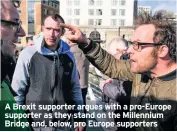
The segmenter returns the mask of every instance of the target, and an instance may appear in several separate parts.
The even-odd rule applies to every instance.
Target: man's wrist
[[[88,37],[85,42],[85,43],[80,44],[80,47],[84,48],[88,47],[91,42],[91,41]]]
[[[91,39],[89,38],[87,38],[87,46],[91,43]]]
[[[93,45],[94,45],[92,40],[88,38],[86,41],[87,42],[83,44],[79,44],[79,48],[81,48],[82,49],[84,53],[86,53],[92,50],[93,49]]]

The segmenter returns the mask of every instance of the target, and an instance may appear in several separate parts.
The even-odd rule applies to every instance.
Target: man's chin
[[[131,72],[136,73],[138,72],[136,70],[131,68]]]
[[[56,45],[57,44],[53,42],[49,42],[46,44],[50,47],[52,47]]]

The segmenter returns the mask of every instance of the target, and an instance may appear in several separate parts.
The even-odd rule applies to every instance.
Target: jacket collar
[[[42,31],[41,33],[35,36],[34,39],[34,43],[37,50],[40,54],[46,55],[50,55],[52,56],[57,54],[48,49],[44,46],[45,44],[44,39],[44,35]],[[64,54],[68,52],[70,52],[70,48],[68,44],[62,40],[60,40],[58,46],[59,44],[59,47],[57,51],[58,54]]]
[[[166,81],[175,80],[173,79],[177,78],[177,72],[176,74],[177,69],[165,75],[158,77],[157,78],[163,81]],[[144,82],[148,82],[149,79],[153,80],[151,79],[153,78],[151,78],[149,73],[146,73],[142,74],[142,76],[141,81]]]
[[[174,79],[177,78],[176,73],[177,68],[176,70],[175,68],[175,70],[165,75],[158,77],[160,80],[165,81],[169,81]]]

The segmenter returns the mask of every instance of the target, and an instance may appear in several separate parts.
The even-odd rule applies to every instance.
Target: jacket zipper
[[[52,86],[53,91],[52,89],[53,99],[53,103],[55,106],[56,102],[56,85],[55,87],[56,83],[56,77],[57,71],[56,60],[56,56],[57,54],[55,50],[54,61],[54,68],[53,72],[54,70],[53,76],[54,74],[53,88]]]
[[[52,86],[52,90],[51,88],[53,103],[52,101],[53,104],[51,105],[56,105],[57,101],[56,103],[56,85],[55,87],[56,83],[56,73],[57,75],[56,70],[57,72],[56,63],[56,53],[53,57],[54,60],[53,65],[54,63],[53,68],[53,75]],[[54,117],[54,113],[52,110],[51,112],[53,116],[51,121],[54,122],[55,122],[56,119]]]

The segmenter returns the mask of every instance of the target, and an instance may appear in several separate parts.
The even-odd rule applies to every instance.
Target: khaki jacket
[[[88,59],[91,61],[94,66],[98,68],[101,72],[105,74],[111,78],[123,80],[129,80],[133,82],[132,86],[132,90],[130,104],[133,106],[137,105],[146,106],[146,104],[150,103],[150,105],[170,105],[172,109],[163,111],[159,109],[155,109],[143,108],[139,110],[131,110],[131,112],[140,113],[161,113],[163,114],[163,118],[139,118],[135,117],[133,118],[129,118],[131,123],[132,122],[156,122],[157,126],[152,125],[154,126],[144,127],[141,123],[141,126],[134,129],[139,130],[146,130],[150,131],[159,130],[177,130],[177,100],[176,75],[176,71],[172,72],[167,75],[157,78],[149,78],[148,73],[140,74],[136,74],[131,72],[130,69],[130,64],[129,60],[125,61],[126,60],[117,60],[112,56],[110,55],[97,44],[94,44],[93,41],[90,45],[83,49],[84,53],[86,54]]]

